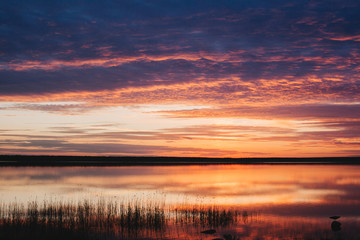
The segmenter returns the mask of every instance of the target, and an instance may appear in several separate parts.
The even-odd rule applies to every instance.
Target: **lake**
[[[253,165],[163,166],[99,167],[0,167],[0,218],[0,239],[27,239],[29,232],[38,239],[54,238],[95,239],[325,239],[360,239],[360,165],[262,165]]]

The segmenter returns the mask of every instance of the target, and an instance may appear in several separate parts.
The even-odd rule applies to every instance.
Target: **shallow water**
[[[4,206],[15,204],[27,206],[29,202],[36,202],[40,205],[44,202],[53,204],[66,203],[77,205],[85,201],[95,204],[100,201],[129,205],[156,206],[162,209],[166,220],[163,228],[144,231],[137,238],[180,238],[211,239],[215,238],[240,239],[360,239],[360,166],[342,165],[210,165],[208,166],[180,166],[94,167],[6,167],[0,168],[0,203]],[[214,215],[224,212],[231,214],[232,220],[222,224],[223,218],[219,218],[214,222],[202,221],[197,211],[202,209],[207,212],[213,211]],[[336,215],[341,217],[337,220],[341,225],[340,230],[331,225],[334,220],[328,217]],[[199,232],[208,229],[215,229],[216,233],[208,235]],[[120,237],[114,234],[113,238]],[[130,234],[124,237],[131,238]]]

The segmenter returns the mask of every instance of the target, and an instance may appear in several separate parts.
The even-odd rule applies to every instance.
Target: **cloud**
[[[71,115],[83,114],[84,113],[106,107],[101,105],[99,106],[95,105],[83,104],[71,104],[67,103],[63,104],[58,104],[54,103],[56,104],[16,104],[5,109],[8,110],[24,110],[37,111],[41,111],[60,114]]]
[[[99,105],[124,105],[129,106],[143,104],[191,104],[219,106],[224,105],[250,105],[259,104],[282,105],[287,104],[292,105],[296,104],[334,102],[360,102],[360,83],[344,81],[342,77],[329,77],[324,79],[313,77],[300,78],[295,80],[279,79],[259,79],[253,82],[245,81],[235,75],[222,76],[218,72],[208,78],[196,74],[189,76],[185,67],[181,72],[174,74],[168,73],[159,78],[150,74],[142,78],[138,73],[130,74],[125,82],[112,81],[109,85],[105,82],[101,85],[96,84],[100,79],[101,75],[90,78],[85,88],[82,84],[72,87],[69,81],[69,85],[57,86],[58,82],[54,81],[36,85],[29,83],[23,86],[24,91],[22,94],[11,92],[11,84],[1,91],[10,90],[4,95],[0,96],[0,100],[10,102],[39,102],[43,101],[48,102],[65,101],[87,103]],[[42,94],[36,92],[47,91]],[[168,79],[162,80],[168,75]],[[84,88],[88,90],[79,90]]]
[[[217,118],[244,118],[267,119],[311,120],[332,119],[360,119],[360,104],[302,104],[298,105],[267,106],[249,106],[208,108],[184,110],[160,111],[156,112],[170,117],[189,118],[204,118],[208,117]],[[333,123],[337,125],[342,123]]]
[[[356,36],[339,36],[329,37],[330,40],[341,41],[360,41],[360,35]]]
[[[354,1],[343,2],[333,1],[331,6],[322,0],[317,4],[280,1],[269,3],[262,1],[251,3],[241,1],[224,4],[209,2],[205,4],[201,1],[165,3],[161,2],[149,3],[141,1],[138,5],[130,1],[98,3],[93,2],[84,6],[77,3],[60,4],[56,1],[45,5],[23,3],[17,4],[6,2],[2,3],[2,26],[1,30],[3,51],[0,57],[0,92],[1,96],[16,95],[45,95],[51,93],[93,91],[176,84],[182,84],[198,80],[217,81],[226,77],[248,82],[261,89],[265,82],[272,83],[273,87],[280,87],[279,91],[291,96],[298,90],[306,89],[302,95],[312,91],[317,95],[324,94],[323,98],[349,98],[350,94],[358,98],[359,72],[357,65],[360,58],[358,37],[360,33],[357,27],[360,21],[357,15],[359,8]],[[342,83],[327,85],[326,77],[339,76]],[[324,84],[312,84],[303,80],[310,77],[320,79]],[[288,81],[288,85],[283,87],[278,83],[283,80]],[[268,94],[277,97],[273,90]],[[349,41],[337,41],[340,39],[348,39]],[[289,84],[298,85],[289,88]],[[303,83],[297,84],[298,78]]]
[[[188,148],[154,145],[141,145],[121,143],[112,143],[103,141],[90,143],[76,143],[65,140],[60,140],[49,138],[47,139],[39,140],[39,139],[13,140],[4,140],[0,141],[0,151],[7,154],[14,154],[20,151],[23,153],[38,154],[52,154],[60,152],[65,155],[81,154],[82,155],[129,155],[152,156],[178,156],[178,154],[185,156],[196,156],[200,155],[205,156],[219,156],[235,154],[236,151],[205,148]]]
[[[155,155],[175,156],[179,154],[183,156],[224,156],[228,157],[247,156],[276,156],[273,151],[292,151],[296,157],[298,153],[318,148],[322,152],[322,156],[330,151],[332,156],[345,155],[356,155],[356,152],[349,151],[360,144],[359,138],[360,130],[358,120],[348,120],[320,118],[307,121],[289,118],[285,120],[267,120],[266,125],[251,124],[252,120],[247,120],[242,124],[213,124],[191,125],[182,127],[164,128],[153,130],[132,130],[122,129],[94,126],[79,127],[67,126],[53,126],[43,130],[39,134],[29,131],[21,133],[17,131],[7,131],[0,134],[4,140],[0,142],[2,153],[10,153],[16,151],[34,153],[53,153],[93,155],[103,154],[108,155]],[[278,149],[268,149],[267,144],[276,144]],[[312,152],[312,157],[316,153]]]

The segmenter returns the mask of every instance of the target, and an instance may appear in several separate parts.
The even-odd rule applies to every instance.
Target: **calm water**
[[[113,234],[112,238],[157,238],[172,239],[177,238],[200,239],[212,239],[216,238],[229,239],[360,239],[360,166],[338,165],[217,165],[213,166],[197,166],[113,167],[0,167],[0,203],[2,207],[2,216],[4,217],[9,206],[21,206],[25,209],[35,201],[41,207],[43,203],[57,205],[61,204],[78,205],[87,202],[94,208],[98,208],[101,201],[106,207],[109,203],[134,207],[138,206],[145,212],[152,208],[161,209],[163,220],[161,228],[152,228],[139,232],[137,236]],[[200,231],[213,229],[217,232],[213,234],[205,234]],[[341,216],[334,225],[330,216]]]

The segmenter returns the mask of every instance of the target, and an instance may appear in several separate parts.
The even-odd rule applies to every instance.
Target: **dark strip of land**
[[[38,156],[16,155],[0,155],[0,166],[159,166],[182,165],[201,165],[224,164],[339,164],[360,165],[360,157],[337,157],[315,158],[197,158],[175,157],[109,157],[101,156],[103,157],[85,156]]]

